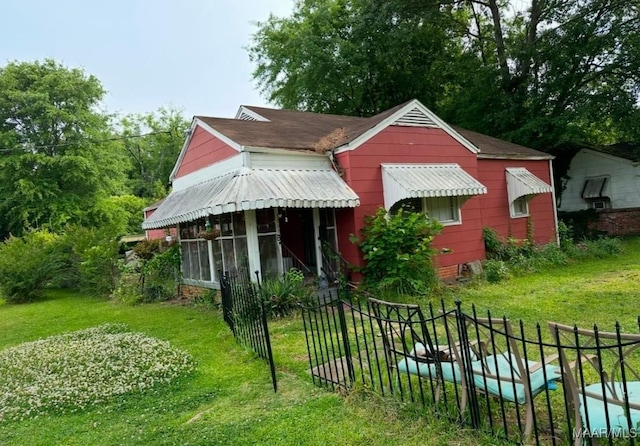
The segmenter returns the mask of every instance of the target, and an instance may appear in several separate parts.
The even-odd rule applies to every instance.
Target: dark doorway
[[[301,262],[309,269],[311,273],[315,273],[316,267],[315,237],[313,219],[313,209],[289,208],[282,208],[279,213],[280,234],[283,251],[283,261],[285,270],[291,267],[301,268],[297,263]]]

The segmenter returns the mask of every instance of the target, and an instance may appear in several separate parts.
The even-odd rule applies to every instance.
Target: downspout
[[[554,217],[554,221],[556,238],[556,243],[559,247],[560,243],[560,240],[558,228],[558,222],[557,205],[555,189],[554,175],[553,171],[552,160],[551,158],[549,161],[549,168],[552,190],[552,201]]]

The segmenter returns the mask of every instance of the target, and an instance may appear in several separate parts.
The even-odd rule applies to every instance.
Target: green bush
[[[311,289],[304,284],[304,275],[300,270],[293,268],[284,274],[283,278],[271,278],[264,281],[261,286],[261,291],[266,312],[268,317],[282,317],[291,314],[297,307],[298,302],[305,302],[309,300],[312,294]]]
[[[0,290],[7,302],[14,303],[28,302],[41,296],[43,291],[59,274],[64,268],[64,259],[56,248],[60,237],[43,230],[27,232],[23,237],[11,237],[0,245]]]
[[[143,278],[143,302],[165,301],[176,296],[177,292],[177,285],[180,279],[180,254],[179,245],[175,244],[170,247],[153,255],[150,259],[142,262],[141,270]]]
[[[56,249],[64,256],[65,260],[64,274],[60,279],[59,285],[67,284],[68,287],[79,289],[88,294],[102,296],[109,296],[116,287],[119,274],[118,262],[119,258],[119,245],[118,240],[98,229],[74,226],[65,229]]]
[[[486,260],[484,263],[483,268],[486,280],[490,283],[497,283],[507,278],[509,274],[509,270],[505,262],[501,260]]]
[[[361,270],[364,275],[364,285],[379,291],[389,290],[401,294],[424,294],[437,283],[437,275],[433,266],[432,257],[436,252],[431,245],[434,237],[441,231],[442,227],[438,222],[429,219],[425,214],[414,212],[401,208],[393,215],[387,215],[385,208],[379,208],[375,215],[367,216],[359,239],[352,236],[352,241],[358,244],[366,264]]]
[[[174,245],[168,248],[163,248],[161,244],[152,244],[142,242],[135,246],[143,246],[142,252],[151,256],[147,258],[140,258],[136,264],[126,264],[120,262],[119,269],[120,273],[115,290],[113,294],[114,299],[130,304],[137,304],[145,302],[152,302],[165,301],[175,297],[177,293],[177,286],[180,279],[180,254],[178,245]]]

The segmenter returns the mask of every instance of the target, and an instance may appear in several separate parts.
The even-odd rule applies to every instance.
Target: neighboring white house
[[[573,158],[568,172],[564,190],[562,194],[559,210],[569,212],[590,209],[619,209],[640,208],[640,161],[637,150],[629,145],[620,144],[596,149],[581,149]]]

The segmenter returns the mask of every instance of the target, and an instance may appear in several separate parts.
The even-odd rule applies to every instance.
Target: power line
[[[157,132],[151,132],[143,134],[123,136],[113,137],[99,140],[91,139],[82,140],[77,142],[73,142],[36,146],[31,146],[27,147],[21,146],[17,146],[13,148],[4,147],[0,147],[0,152],[19,151],[30,151],[47,149],[80,145],[84,143],[92,143],[96,144],[114,141],[130,139],[162,134],[174,134],[170,131],[159,131]]]

